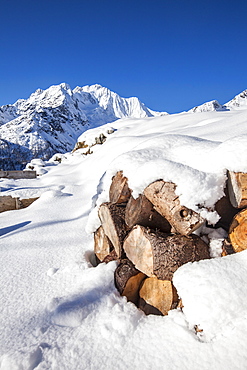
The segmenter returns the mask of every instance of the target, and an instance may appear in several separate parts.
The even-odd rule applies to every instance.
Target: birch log
[[[176,185],[170,182],[166,182],[162,180],[159,180],[152,183],[144,189],[144,194],[150,201],[154,206],[155,210],[159,212],[162,216],[166,218],[173,227],[174,231],[180,234],[185,235],[189,235],[203,224],[204,220],[200,216],[200,215],[192,210],[185,207],[180,204],[179,197],[175,194]]]

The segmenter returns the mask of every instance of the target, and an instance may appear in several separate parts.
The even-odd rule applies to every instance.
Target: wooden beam
[[[22,199],[16,198],[12,198],[12,196],[0,196],[0,213],[3,212],[11,210],[16,210],[28,207],[31,204],[36,200],[39,198],[35,197],[37,198]]]
[[[32,179],[37,177],[36,171],[6,171],[0,170],[0,178],[18,179]]]

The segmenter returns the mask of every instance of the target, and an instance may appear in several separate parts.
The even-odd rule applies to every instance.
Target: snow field
[[[210,221],[215,222],[214,212],[207,212],[206,208],[222,196],[226,169],[245,170],[247,150],[245,145],[247,132],[246,123],[246,112],[239,110],[235,112],[214,112],[176,115],[136,120],[127,118],[110,124],[116,131],[108,137],[104,145],[94,145],[92,155],[84,156],[79,151],[65,156],[61,164],[47,163],[43,168],[48,172],[34,180],[1,180],[2,194],[24,197],[41,196],[31,206],[25,209],[0,213],[0,301],[1,305],[0,318],[1,335],[0,340],[0,370],[53,369],[111,369],[188,369],[245,370],[247,358],[244,338],[247,329],[246,310],[247,283],[246,264],[247,252],[242,252],[235,255],[187,264],[179,268],[174,275],[174,283],[183,302],[184,308],[170,311],[168,317],[146,316],[117,292],[114,286],[115,262],[92,267],[93,236],[84,230],[93,231],[97,226],[97,206],[107,199],[111,176],[118,170],[123,170],[136,196],[155,176],[179,183],[177,190],[183,202],[197,209],[198,201],[202,202]],[[210,239],[211,256],[219,257],[222,239],[226,236],[222,230],[214,231],[204,230]],[[195,332],[195,325],[203,332]],[[203,126],[198,124],[207,121]],[[238,155],[240,147],[242,155]]]

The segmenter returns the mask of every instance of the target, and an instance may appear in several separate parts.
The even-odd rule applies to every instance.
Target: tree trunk
[[[150,277],[155,276],[159,279],[164,280],[172,280],[173,274],[180,266],[188,262],[198,261],[202,259],[210,258],[208,247],[197,235],[186,236],[173,234],[166,234],[156,231],[156,232],[148,230],[142,226],[136,225],[131,231],[125,239],[123,247],[127,256],[134,264],[136,268],[145,274]]]
[[[142,280],[147,276],[135,268],[132,262],[125,258],[118,266],[115,271],[115,276],[114,274],[115,281],[115,285],[122,296],[126,296],[128,301],[138,304],[139,296],[139,290]]]
[[[244,250],[247,249],[247,209],[244,209],[235,216],[230,227],[229,232],[229,238],[233,248],[235,252],[239,252]]]
[[[147,314],[154,314],[167,315],[169,310],[176,307],[178,303],[178,296],[176,290],[171,281],[165,280],[160,280],[155,277],[151,277],[144,280],[141,286],[139,293],[140,297],[139,304],[139,308],[143,310]]]
[[[234,207],[238,208],[242,208],[247,206],[247,173],[235,172],[229,171],[228,174],[228,183],[229,195],[231,203]]]
[[[203,224],[204,220],[195,212],[183,206],[181,206],[179,198],[175,193],[176,186],[174,183],[166,182],[159,180],[152,183],[144,189],[144,194],[151,202],[154,206],[155,210],[159,212],[162,216],[166,218],[173,227],[175,232],[184,235],[189,235]]]
[[[120,171],[112,178],[112,182],[109,191],[109,198],[111,203],[126,203],[130,197],[131,193],[131,192],[128,186],[127,178],[123,176],[123,175],[122,171]]]
[[[120,205],[108,203],[103,203],[99,209],[99,216],[105,234],[110,240],[116,252],[118,257],[122,257],[122,249],[123,241],[127,233],[128,229],[125,223],[125,208]]]
[[[171,229],[171,226],[168,221],[157,212],[155,210],[152,203],[144,196],[146,195],[141,195],[135,199],[131,196],[128,202],[126,207],[125,218],[126,223],[129,228],[131,228],[136,224],[154,229],[158,229],[161,231],[170,233]]]
[[[94,252],[97,257],[101,263],[103,261],[105,257],[107,257],[114,248],[109,238],[105,235],[104,230],[102,226],[100,226],[94,234]]]

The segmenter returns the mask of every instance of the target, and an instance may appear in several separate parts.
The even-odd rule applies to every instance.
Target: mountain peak
[[[228,108],[232,109],[245,108],[247,107],[247,89],[241,92],[241,93],[237,95],[231,100],[227,103],[225,104]]]
[[[82,87],[77,86],[73,91],[68,84],[64,82],[58,85],[52,85],[47,90],[38,89],[27,99],[18,100],[14,105],[9,105],[0,107],[0,137],[8,142],[18,144],[20,153],[21,161],[25,162],[28,154],[28,161],[32,158],[38,158],[47,159],[57,152],[63,153],[71,151],[73,149],[78,137],[87,129],[92,128],[115,121],[120,118],[127,117],[136,118],[151,117],[162,113],[152,111],[148,108],[136,98],[122,98],[118,94],[99,84],[89,85]]]
[[[71,90],[71,89],[70,85],[64,82],[58,85],[60,86],[60,87],[65,90]],[[55,84],[54,86],[56,86]]]
[[[216,111],[224,111],[228,109],[224,106],[226,105],[221,105],[217,100],[213,100],[208,102],[207,102],[193,108],[188,111],[188,112],[195,113],[201,112]]]

